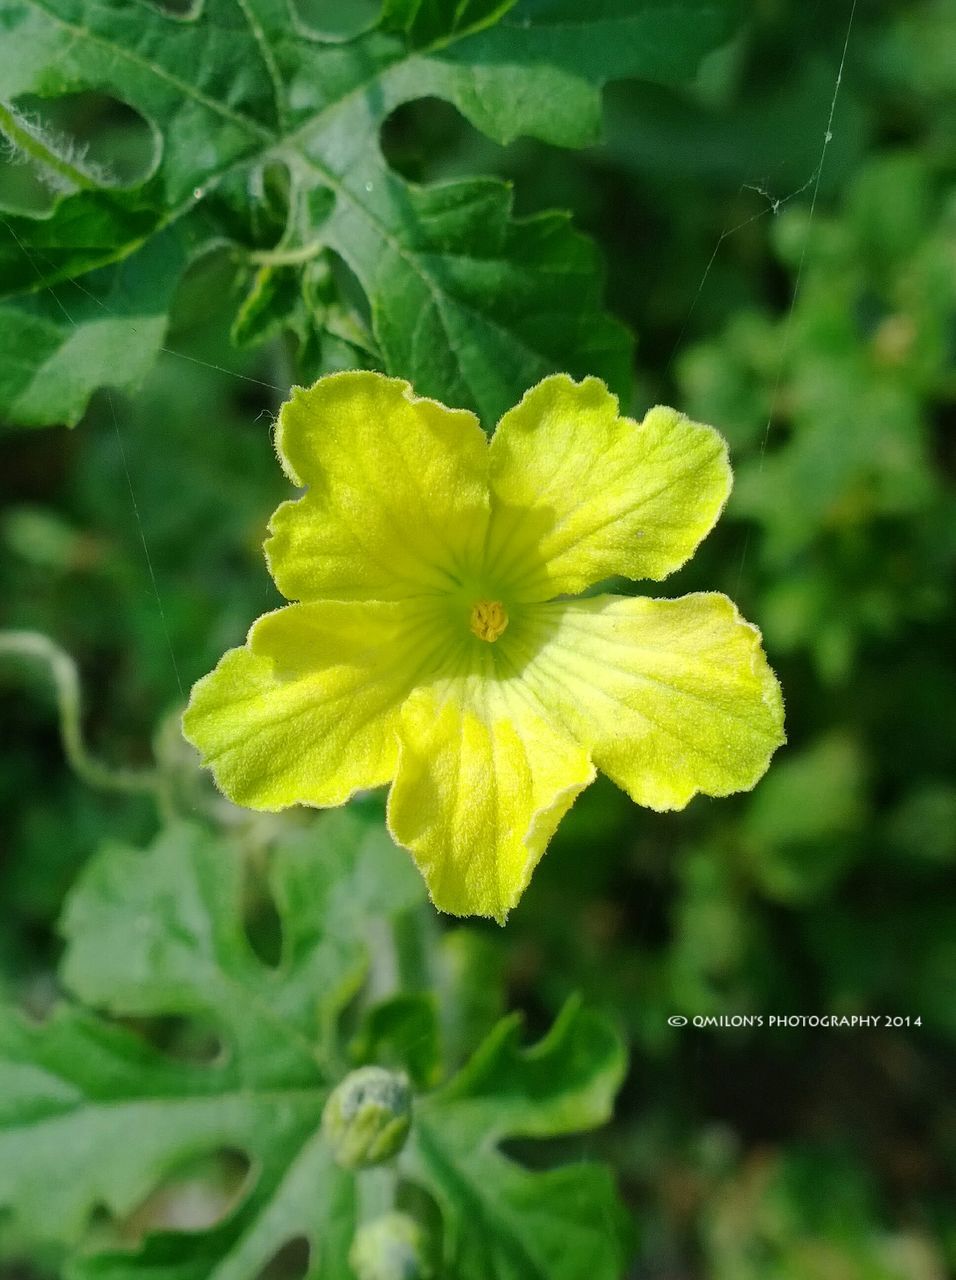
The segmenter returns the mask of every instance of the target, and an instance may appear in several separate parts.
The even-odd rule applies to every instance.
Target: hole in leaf
[[[168,1175],[129,1216],[114,1226],[124,1244],[139,1242],[145,1235],[160,1231],[200,1232],[210,1229],[227,1217],[249,1190],[251,1162],[243,1152],[230,1148],[224,1149],[183,1162]]]
[[[175,1060],[189,1063],[210,1064],[222,1059],[225,1053],[224,1044],[215,1030],[208,1024],[194,1017],[168,1016],[161,1016],[125,1020],[127,1026],[163,1054]]]
[[[246,877],[244,907],[244,925],[250,946],[261,962],[271,968],[277,967],[281,961],[283,933],[281,920],[276,905],[263,876],[253,871]]]
[[[344,41],[355,37],[376,24],[381,6],[381,0],[292,0],[292,8],[300,26],[310,35],[331,41]]]
[[[142,183],[154,169],[158,156],[157,138],[153,127],[134,109],[118,99],[91,91],[49,99],[26,94],[16,101],[16,109],[25,127],[70,164],[104,187],[130,187]],[[37,163],[34,167],[41,182],[56,189],[59,183],[69,188],[68,181]]]
[[[456,177],[475,171],[474,165],[492,172],[496,169],[495,157],[501,150],[480,136],[451,104],[438,98],[428,97],[401,104],[385,120],[380,131],[380,148],[389,167],[408,180],[419,183],[436,179]]]
[[[311,1250],[309,1242],[303,1235],[292,1239],[282,1246],[257,1275],[256,1280],[303,1280],[309,1271]]]

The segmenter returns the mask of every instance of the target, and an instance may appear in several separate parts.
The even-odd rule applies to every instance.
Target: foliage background
[[[612,1123],[586,1143],[615,1166],[639,1231],[634,1277],[728,1280],[940,1280],[956,1268],[956,1113],[951,1092],[955,1037],[956,685],[951,677],[956,300],[956,6],[949,0],[858,5],[828,146],[822,151],[850,6],[764,0],[690,82],[673,89],[630,81],[607,89],[605,142],[580,152],[523,140],[499,148],[435,98],[402,107],[387,120],[383,141],[390,164],[414,181],[489,172],[513,179],[518,212],[567,207],[605,251],[610,309],[638,334],[634,411],[663,400],[721,428],[730,439],[738,484],[722,524],[665,593],[725,589],[760,626],[787,696],[790,743],[754,794],[662,817],[634,808],[608,784],[591,788],[568,817],[507,930],[475,926],[483,965],[502,976],[502,1004],[526,1011],[532,1030],[545,1030],[571,991],[620,1020],[631,1044],[631,1069]],[[167,352],[133,395],[97,393],[82,425],[3,437],[0,591],[5,625],[46,631],[79,660],[90,741],[102,758],[142,763],[159,719],[275,599],[259,550],[265,520],[286,491],[270,446],[270,418],[291,375],[285,342],[242,353],[227,341],[241,288],[231,255],[221,251],[192,266],[173,303]],[[65,766],[45,681],[4,664],[0,677],[4,750],[0,783],[0,994],[40,1013],[52,1001],[63,899],[91,854],[107,840],[146,843],[156,829],[149,804],[89,790]],[[922,1019],[919,1027],[859,1031],[668,1027],[668,1015],[875,1013]],[[69,120],[113,166],[138,161],[136,125],[92,96]],[[0,1219],[0,1276],[55,1275],[55,1257],[33,1256]],[[22,168],[4,166],[0,194],[9,208],[45,199]],[[198,1172],[181,1195],[212,1195]]]

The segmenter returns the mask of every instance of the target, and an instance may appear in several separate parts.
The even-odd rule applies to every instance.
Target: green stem
[[[0,102],[0,133],[4,134],[14,148],[54,173],[78,189],[97,190],[97,184],[94,178],[55,150],[51,142],[45,141],[39,130],[31,126],[11,108]]]
[[[325,246],[325,242],[318,238],[298,248],[250,251],[245,255],[247,260],[256,265],[266,266],[299,265],[309,262],[317,256]]]
[[[435,963],[434,958],[437,941],[437,928],[433,912],[422,907],[414,907],[395,917],[392,922],[392,936],[397,965],[399,989],[409,992],[423,992],[431,990],[434,984]]]
[[[127,793],[149,794],[161,802],[164,791],[163,779],[157,770],[114,769],[99,761],[90,754],[83,739],[80,712],[80,688],[76,665],[68,654],[45,635],[28,631],[0,631],[0,656],[7,654],[45,664],[52,679],[56,697],[61,739],[67,761],[81,779],[96,788]]]
[[[397,1175],[394,1167],[387,1164],[358,1171],[357,1176],[358,1206],[358,1219],[360,1223],[370,1223],[394,1209],[397,1186]]]

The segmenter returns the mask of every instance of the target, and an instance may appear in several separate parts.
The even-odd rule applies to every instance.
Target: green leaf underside
[[[627,391],[630,339],[600,308],[600,277],[593,248],[558,215],[514,221],[508,186],[492,180],[468,180],[423,189],[407,183],[386,167],[378,146],[378,128],[396,105],[428,94],[448,99],[480,130],[502,143],[522,134],[573,147],[594,140],[599,123],[600,87],[609,78],[632,76],[666,80],[685,75],[730,27],[728,6],[700,1],[677,7],[662,0],[602,0],[581,13],[564,1],[387,4],[384,27],[343,43],[325,43],[292,22],[286,0],[207,0],[191,17],[173,16],[151,5],[87,0],[6,0],[1,9],[0,79],[9,98],[96,89],[123,99],[153,125],[158,137],[155,171],[137,188],[79,189],[62,197],[48,218],[7,215],[0,222],[0,278],[14,308],[24,305],[22,295],[131,259],[127,269],[174,223],[193,255],[223,240],[218,202],[235,186],[247,221],[265,170],[283,165],[289,174],[291,215],[283,250],[312,244],[340,255],[356,275],[370,303],[374,336],[385,368],[412,380],[420,392],[475,409],[490,425],[524,388],[555,369],[602,375],[616,391]],[[81,379],[20,401],[30,376],[12,313],[0,339],[0,407],[13,421],[77,420],[97,380],[130,384],[162,341],[162,308],[180,268],[147,262],[161,318],[115,342],[112,376],[92,363]]]
[[[319,836],[305,830],[285,836],[272,854],[270,885],[283,927],[282,956],[272,968],[253,953],[242,922],[243,873],[234,851],[201,828],[184,824],[168,829],[148,851],[109,847],[90,864],[68,902],[62,926],[67,941],[63,982],[85,1004],[122,1017],[196,1016],[221,1039],[222,1050],[210,1061],[179,1060],[154,1048],[139,1035],[79,1005],[62,1005],[42,1024],[29,1023],[13,1010],[0,1011],[0,1209],[11,1209],[28,1237],[81,1246],[96,1208],[123,1219],[190,1160],[225,1150],[243,1153],[252,1165],[231,1209],[209,1230],[149,1234],[137,1247],[91,1254],[81,1247],[65,1273],[76,1280],[254,1280],[284,1244],[303,1236],[310,1244],[309,1280],[346,1280],[348,1251],[357,1225],[357,1181],[334,1163],[321,1134],[321,1114],[328,1092],[349,1065],[336,1048],[337,1017],[362,985],[368,959],[362,939],[422,900],[422,885],[411,865],[378,828],[347,812],[323,818]],[[541,1258],[589,1245],[588,1222],[615,1224],[595,1277],[616,1280],[622,1235],[614,1191],[605,1172],[585,1165],[534,1175],[495,1152],[495,1142],[510,1136],[544,1136],[590,1128],[606,1119],[622,1070],[621,1044],[603,1023],[571,1006],[540,1045],[520,1051],[513,1020],[501,1024],[457,1077],[418,1100],[413,1141],[400,1158],[398,1174],[431,1190],[443,1213],[447,1261],[463,1276],[572,1275],[571,1271],[540,1269]],[[479,1203],[502,1242],[481,1272],[470,1271],[472,1243],[460,1227]],[[388,1051],[401,1053],[413,1027],[429,1032],[426,1005],[388,1013]],[[366,1047],[382,1040],[383,1004],[372,1008]],[[553,1195],[567,1196],[569,1218],[551,1221]],[[492,1168],[503,1179],[493,1193],[480,1185]],[[519,1258],[534,1259],[536,1270],[514,1271]]]

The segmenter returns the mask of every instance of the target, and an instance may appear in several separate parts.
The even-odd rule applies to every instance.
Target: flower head
[[[489,443],[473,414],[415,396],[407,383],[371,372],[345,372],[295,390],[279,415],[276,444],[285,471],[307,493],[278,507],[265,553],[278,589],[293,603],[257,620],[242,648],[232,649],[193,690],[183,727],[231,800],[256,809],[341,805],[357,790],[391,783],[387,820],[393,839],[411,851],[440,910],[504,918],[519,898],[563,815],[600,769],[640,804],[657,810],[682,809],[697,791],[717,797],[754,786],[783,738],[781,693],[754,629],[720,593],[665,599],[576,594],[613,575],[660,580],[683,564],[713,526],[730,492],[731,474],[722,437],[668,408],[652,408],[641,423],[619,416],[617,400],[598,379],[545,378],[503,417]]]

